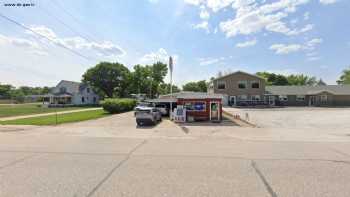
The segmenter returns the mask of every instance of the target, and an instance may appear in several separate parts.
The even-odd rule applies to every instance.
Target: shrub
[[[136,105],[136,100],[132,99],[106,99],[103,101],[101,101],[101,105],[105,111],[106,111],[113,114],[116,113],[118,113],[125,112],[133,110]]]

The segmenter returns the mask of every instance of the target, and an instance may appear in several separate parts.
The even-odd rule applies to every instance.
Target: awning
[[[146,100],[146,102],[155,103],[176,103],[177,101],[177,99],[175,98],[159,98],[157,99],[152,99]]]

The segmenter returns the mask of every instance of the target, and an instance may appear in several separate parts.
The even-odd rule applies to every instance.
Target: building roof
[[[54,94],[68,94],[66,93],[72,94],[82,92],[86,87],[87,89],[88,85],[83,83],[71,81],[65,80],[61,80],[57,85],[52,91],[51,93]],[[68,92],[60,92],[60,90],[58,88],[59,86],[64,87],[66,87],[67,91]]]
[[[266,91],[268,94],[277,95],[312,95],[319,94],[323,92],[327,92],[331,94],[338,95],[350,95],[350,85],[325,85],[323,86],[266,86]]]
[[[265,79],[257,75],[252,74],[242,71],[237,71],[232,73],[213,79],[215,80],[213,81],[228,77],[229,76],[239,74],[243,74],[254,77],[264,80],[265,80]]]
[[[223,98],[223,95],[219,94],[212,94],[205,92],[195,92],[183,91],[181,92],[173,93],[172,98],[176,98],[177,99],[181,98],[186,99],[201,99],[212,98],[216,98],[220,99]],[[160,99],[171,98],[171,95],[169,94],[165,95],[162,95],[159,97]]]

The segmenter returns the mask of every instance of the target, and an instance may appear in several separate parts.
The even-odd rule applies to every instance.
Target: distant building
[[[223,94],[223,105],[241,106],[262,105],[268,105],[275,106],[273,105],[290,106],[350,106],[350,85],[328,85],[306,86],[265,86],[265,79],[258,76],[240,71],[220,77],[213,80],[208,89],[208,93]]]
[[[53,88],[49,94],[44,96],[44,103],[51,105],[85,105],[98,104],[99,102],[99,97],[92,89],[89,85],[82,83],[70,81],[63,80],[58,83],[56,87]]]

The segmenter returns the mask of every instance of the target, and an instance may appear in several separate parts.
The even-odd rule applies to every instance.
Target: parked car
[[[156,106],[155,107],[160,111],[163,116],[165,116],[169,114],[169,110],[167,106],[163,104],[156,104]]]
[[[154,125],[158,123],[157,122],[162,120],[162,116],[160,111],[157,108],[153,107],[140,107],[136,112],[135,110],[136,122],[138,126],[150,125]]]
[[[138,103],[136,107],[134,109],[135,113],[134,114],[136,117],[136,112],[140,110],[141,109],[145,108],[146,107],[154,107],[154,104],[153,103],[141,102],[139,103]]]

